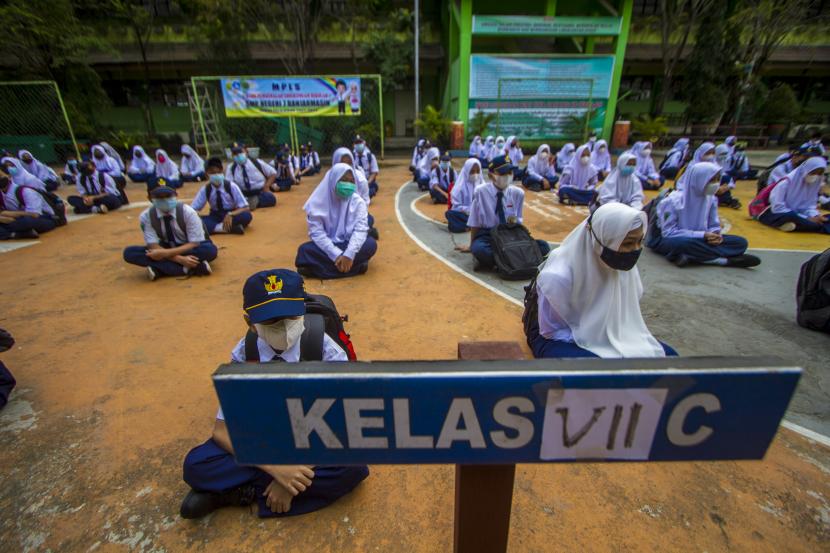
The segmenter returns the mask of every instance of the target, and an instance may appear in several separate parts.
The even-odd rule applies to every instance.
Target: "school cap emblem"
[[[267,281],[264,285],[266,291],[270,294],[281,293],[283,286],[283,281],[275,275],[267,275]]]
[[[166,185],[166,181],[163,177],[159,177],[157,180],[158,187],[159,186],[164,186]]]

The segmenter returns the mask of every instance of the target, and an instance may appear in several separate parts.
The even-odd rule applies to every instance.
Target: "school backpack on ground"
[[[781,179],[763,188],[749,204],[748,209],[749,214],[752,218],[757,220],[770,206],[770,194],[778,184],[785,179]]]
[[[522,319],[525,334],[528,345],[532,349],[530,338],[531,335],[535,336],[539,334],[538,310],[538,296],[537,285],[538,271],[528,285],[524,287],[525,294],[524,301],[524,309]]]
[[[647,233],[646,242],[647,246],[652,247],[655,245],[662,235],[659,224],[658,209],[657,209],[660,203],[665,200],[669,193],[668,191],[662,190],[656,197],[643,207],[643,212],[645,212],[647,216]]]
[[[767,187],[767,182],[772,171],[778,166],[789,161],[792,157],[788,156],[783,159],[777,161],[760,172],[758,178],[756,185],[756,193],[761,193],[763,189]]]
[[[300,361],[322,361],[324,356],[324,336],[328,335],[334,342],[346,352],[349,361],[356,361],[357,357],[349,335],[345,331],[343,323],[348,321],[348,315],[341,317],[332,299],[328,296],[316,294],[306,294],[305,300],[306,312],[304,319],[304,330],[300,340]],[[257,344],[257,335],[249,330],[245,338],[245,357],[248,362],[260,362]]]
[[[797,321],[799,325],[806,328],[823,332],[830,333],[830,248],[821,253],[816,255],[802,265],[797,286]]]
[[[536,274],[537,270],[543,259],[538,243],[532,237],[527,228],[520,224],[501,224],[491,231],[492,246],[496,267],[500,276],[507,280],[524,280],[532,278]]]
[[[63,226],[67,224],[66,211],[66,207],[61,197],[54,193],[26,186],[18,186],[15,191],[15,195],[18,202],[25,210],[25,203],[23,193],[24,188],[31,190],[39,194],[45,202],[54,212],[54,220],[58,226]]]

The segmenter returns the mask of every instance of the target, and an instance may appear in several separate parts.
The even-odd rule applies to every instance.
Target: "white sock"
[[[219,223],[214,227],[213,232],[216,233],[225,233],[224,228],[222,223]]]
[[[705,264],[719,265],[723,266],[727,265],[728,261],[725,257],[719,257],[714,259],[702,262]]]

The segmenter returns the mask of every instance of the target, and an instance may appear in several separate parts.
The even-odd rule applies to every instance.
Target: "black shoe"
[[[681,268],[687,266],[691,263],[690,262],[689,258],[685,255],[681,255],[673,261],[676,266]]]
[[[368,262],[364,263],[358,267],[356,274],[359,275],[365,274],[368,270]]]
[[[236,224],[238,225],[233,225],[230,230],[230,233],[233,234],[244,235],[245,233],[245,228],[240,224]]]
[[[378,230],[374,227],[371,227],[368,232],[368,236],[370,236],[376,240],[376,241],[379,240],[379,234]]]
[[[203,517],[211,513],[217,509],[227,506],[246,506],[253,503],[256,494],[254,487],[250,485],[246,485],[222,493],[202,492],[191,489],[186,496],[183,501],[180,508],[180,516],[184,519],[194,519]]]
[[[195,276],[208,276],[212,274],[212,269],[207,261],[204,260],[200,262],[191,270],[191,274]]]
[[[730,203],[729,201],[728,207],[732,208],[733,209],[741,209],[742,205],[740,201],[736,199],[733,199]]]
[[[25,231],[13,232],[11,238],[16,239],[36,239],[40,236],[37,231],[32,229]]]
[[[753,255],[745,254],[738,256],[727,258],[727,266],[730,267],[749,268],[754,267],[760,265],[761,261],[758,257]]]
[[[309,267],[305,266],[297,266],[296,269],[297,273],[305,277],[311,278],[315,278],[315,274],[313,272]]]

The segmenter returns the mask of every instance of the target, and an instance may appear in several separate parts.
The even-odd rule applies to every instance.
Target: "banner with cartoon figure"
[[[324,76],[326,77],[282,77],[266,78],[226,77],[221,80],[226,117],[348,116],[360,115],[361,106],[361,79],[353,77]]]

